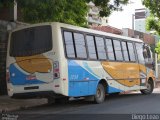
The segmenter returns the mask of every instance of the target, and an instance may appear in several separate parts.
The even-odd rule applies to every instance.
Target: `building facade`
[[[155,36],[151,35],[151,34],[138,31],[127,28],[123,28],[122,31],[123,31],[123,35],[126,36],[134,38],[137,38],[142,40],[147,44],[151,45],[155,45]]]
[[[108,32],[106,33],[111,33],[119,35],[123,35],[123,31],[122,30],[108,25],[109,26],[94,26],[91,28],[99,31]]]
[[[133,28],[137,31],[139,31],[145,33],[147,32],[145,28],[147,27],[145,27],[146,25],[146,19],[149,15],[149,10],[145,8],[141,8],[143,9],[135,9],[134,20],[135,26],[134,27],[136,28]]]
[[[100,10],[98,7],[97,8],[93,2],[90,2],[86,5],[88,5],[89,9],[87,17],[88,25],[91,26],[96,26],[107,25],[107,18],[105,17],[102,18],[102,16],[101,18],[99,14]]]

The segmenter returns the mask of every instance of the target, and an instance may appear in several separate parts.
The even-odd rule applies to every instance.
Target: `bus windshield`
[[[29,56],[43,53],[48,51],[52,49],[52,39],[51,26],[47,25],[43,26],[41,26],[33,27],[25,29],[18,31],[13,32],[11,36],[10,51],[10,56],[16,57]]]

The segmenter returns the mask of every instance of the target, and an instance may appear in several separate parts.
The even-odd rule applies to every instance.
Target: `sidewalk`
[[[156,83],[156,87],[159,87],[160,89],[160,80],[157,80]]]
[[[0,96],[0,112],[1,114],[2,110],[9,111],[18,110],[20,109],[32,107],[42,105],[47,103],[47,99],[12,99],[6,95],[7,96]]]

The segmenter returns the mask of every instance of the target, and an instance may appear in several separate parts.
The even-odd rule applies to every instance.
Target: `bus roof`
[[[44,25],[55,25],[59,27],[68,29],[78,31],[82,31],[88,33],[100,35],[111,37],[119,39],[127,40],[132,41],[139,42],[143,42],[141,39],[133,38],[125,36],[119,35],[114,34],[105,32],[92,29],[85,28],[81,27],[68,24],[57,22],[47,22],[43,23],[33,24],[17,28],[17,29],[12,30],[12,32],[27,28],[32,27]]]

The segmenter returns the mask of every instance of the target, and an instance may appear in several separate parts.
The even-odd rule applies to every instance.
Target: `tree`
[[[3,9],[4,5],[5,7],[9,7],[13,6],[13,0],[0,0],[0,11],[2,7]]]
[[[155,51],[158,55],[158,62],[160,59],[160,42],[158,42],[156,46]]]
[[[112,12],[113,11],[119,11],[120,10],[121,11],[122,10],[122,6],[120,5],[126,5],[127,4],[129,0],[86,0],[86,2],[88,2],[93,1],[91,2],[95,3],[95,5],[101,9],[100,13],[100,17],[108,17]],[[112,1],[113,1],[113,4],[109,3]]]
[[[69,23],[74,25],[78,25],[82,26],[86,24],[86,19],[87,18],[83,17],[87,15],[87,10],[88,10],[84,0],[18,0],[18,4],[20,5],[22,12],[23,17],[23,21],[31,23],[47,22],[56,21],[60,22]]]
[[[160,54],[160,42],[158,42],[155,49],[156,53]]]
[[[86,15],[87,17],[88,8],[86,3],[90,2],[91,1],[98,7],[101,9],[100,12],[100,16],[103,17],[105,16],[106,17],[110,15],[112,11],[118,10],[122,10],[122,9],[121,5],[126,4],[127,4],[129,0],[112,0],[114,1],[113,4],[109,4],[111,0],[17,0],[19,6],[21,10],[22,16],[24,22],[32,23],[47,22],[55,21],[67,23],[80,26],[86,26],[87,22]],[[6,1],[14,1],[12,0],[5,0]],[[1,0],[1,1],[5,1],[3,0]]]
[[[146,24],[146,29],[150,31],[151,30],[155,30],[156,32],[156,34],[160,35],[160,1],[158,0],[143,0],[143,4],[150,10],[150,15],[147,19]]]
[[[155,34],[160,35],[160,1],[158,0],[143,0],[143,4],[150,10],[150,16],[147,18],[146,23],[146,29],[149,31],[155,31],[154,35]],[[158,43],[157,44],[155,50],[156,53],[160,54],[160,42]]]

